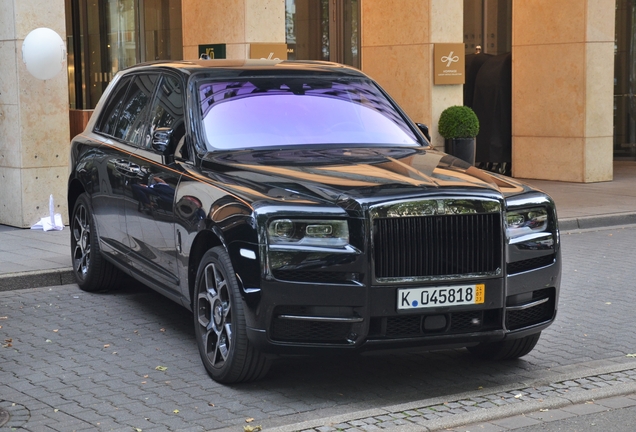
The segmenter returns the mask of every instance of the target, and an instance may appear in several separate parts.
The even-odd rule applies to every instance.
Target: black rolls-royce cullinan
[[[195,334],[203,364],[213,379],[226,384],[262,378],[276,355],[305,355],[409,347],[466,347],[472,354],[489,359],[517,358],[530,352],[556,315],[561,274],[560,244],[555,205],[549,196],[515,180],[481,170],[429,146],[424,126],[413,123],[378,84],[356,69],[332,63],[317,62],[205,60],[143,64],[118,73],[105,92],[84,132],[73,139],[68,194],[73,268],[80,288],[88,292],[105,291],[118,285],[126,274],[193,311]]]

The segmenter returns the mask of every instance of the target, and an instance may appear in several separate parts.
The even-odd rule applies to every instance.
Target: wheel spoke
[[[231,323],[227,322],[225,326],[225,332],[227,336],[228,344],[231,346],[233,340],[232,336],[232,328]]]
[[[210,323],[210,305],[207,293],[200,293],[198,297],[198,312],[197,310],[198,321],[201,326],[207,330]]]
[[[205,272],[205,287],[207,292],[210,297],[211,304],[214,300],[218,295],[216,287],[216,266],[213,264],[211,264],[206,267]]]

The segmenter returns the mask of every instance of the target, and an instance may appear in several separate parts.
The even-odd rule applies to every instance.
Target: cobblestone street
[[[262,425],[264,429],[432,398],[455,401],[454,395],[476,391],[484,394],[508,386],[533,392],[525,383],[548,379],[558,373],[591,370],[596,365],[615,365],[623,369],[636,368],[636,360],[628,355],[636,353],[635,314],[636,290],[632,289],[636,274],[633,262],[633,246],[636,242],[636,225],[584,231],[562,232],[564,267],[558,321],[544,332],[534,352],[519,361],[498,363],[477,361],[463,349],[433,352],[369,353],[355,357],[286,359],[277,362],[265,380],[250,384],[223,387],[210,379],[201,365],[192,328],[192,316],[186,310],[146,288],[129,286],[108,294],[88,294],[71,285],[0,292],[0,406],[13,414],[2,430],[19,427],[29,431],[112,430],[226,430],[241,431],[244,425]],[[536,392],[559,391],[553,387]],[[567,388],[573,384],[555,381]],[[478,403],[488,403],[488,396]]]

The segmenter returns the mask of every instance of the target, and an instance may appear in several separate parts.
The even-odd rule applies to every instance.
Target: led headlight
[[[278,219],[270,222],[268,228],[268,235],[270,244],[275,245],[303,245],[325,247],[345,247],[349,242],[349,234],[347,222],[343,220],[302,220]]]
[[[508,238],[513,238],[532,233],[543,232],[547,231],[549,218],[547,209],[542,207],[533,208],[510,211],[506,213],[506,231]]]

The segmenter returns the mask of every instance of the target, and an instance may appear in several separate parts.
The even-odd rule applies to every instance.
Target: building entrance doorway
[[[636,0],[616,0],[616,18],[614,99],[614,148],[613,152],[615,160],[636,160],[636,20]]]
[[[464,105],[474,109],[480,123],[480,130],[477,136],[475,160],[478,167],[503,174],[512,175],[512,115],[511,111],[512,75],[511,47],[512,23],[512,0],[464,0],[464,39],[466,55],[466,80],[464,86]]]
[[[286,42],[288,46],[288,60],[318,60],[338,62],[360,68],[360,0],[285,0],[285,8]]]
[[[65,5],[67,29],[69,78],[69,100],[71,110],[89,110],[94,108],[103,92],[115,73],[122,69],[144,61],[178,59],[183,59],[181,0],[66,0]]]

